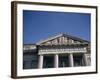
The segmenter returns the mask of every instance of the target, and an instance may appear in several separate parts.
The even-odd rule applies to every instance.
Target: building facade
[[[50,68],[54,68],[71,67],[75,67],[90,66],[91,64],[91,57],[90,42],[76,37],[65,34],[59,34],[59,35],[52,37],[49,38],[45,40],[39,41],[38,43],[34,44],[24,44],[23,51],[23,69],[35,69]]]

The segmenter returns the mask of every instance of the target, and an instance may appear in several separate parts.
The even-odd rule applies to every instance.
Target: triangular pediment
[[[65,34],[59,34],[61,35],[54,36],[47,39],[41,41],[36,44],[41,45],[52,45],[65,44],[77,44],[84,43],[88,43],[88,41],[75,37]]]

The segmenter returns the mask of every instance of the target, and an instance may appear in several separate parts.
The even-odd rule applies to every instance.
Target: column
[[[83,58],[85,66],[87,66],[88,65],[86,55],[86,53],[84,53],[83,56]]]
[[[38,67],[40,69],[44,68],[43,67],[43,55],[39,55]]]
[[[58,68],[59,62],[58,58],[58,54],[55,54],[54,57],[54,67],[57,68]]]
[[[71,52],[69,55],[69,63],[70,67],[73,67],[74,65],[73,54]]]

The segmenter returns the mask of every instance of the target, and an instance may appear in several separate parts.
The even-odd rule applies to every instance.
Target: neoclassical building
[[[40,41],[35,44],[24,44],[23,49],[23,69],[34,69],[51,68],[56,68],[69,67],[73,67],[90,66],[91,64],[91,57],[90,42],[76,37],[65,34],[60,34],[55,36],[54,36],[44,40]]]

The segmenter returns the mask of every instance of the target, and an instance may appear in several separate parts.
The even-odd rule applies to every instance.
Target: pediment
[[[49,38],[44,40],[37,43],[37,44],[41,45],[39,44],[44,45],[52,45],[65,44],[74,44],[87,43],[88,41],[75,37],[69,35],[63,34],[62,34],[52,37]]]

